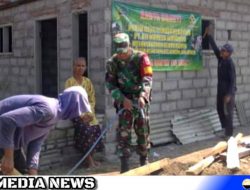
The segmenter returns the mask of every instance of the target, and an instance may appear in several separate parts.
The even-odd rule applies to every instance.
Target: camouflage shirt
[[[145,98],[146,102],[149,102],[151,93],[152,85],[152,69],[150,61],[148,55],[143,52],[137,51],[132,49],[132,54],[128,60],[124,60],[118,59],[117,54],[115,54],[107,61],[106,84],[107,87],[115,101],[122,103],[125,97],[132,99],[143,97]]]

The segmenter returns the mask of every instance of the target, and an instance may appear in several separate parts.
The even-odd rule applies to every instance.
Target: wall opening
[[[85,57],[87,61],[87,66],[88,64],[88,16],[87,12],[83,12],[85,13],[74,14],[73,17],[73,55],[73,59],[77,58],[78,57]],[[88,68],[86,72],[85,71],[85,76],[88,76]]]
[[[0,25],[0,53],[12,53],[12,26],[3,26],[1,27]]]
[[[41,47],[40,51],[40,73],[41,71],[40,77],[41,93],[46,96],[53,97],[57,97],[58,95],[58,74],[57,53],[57,20],[55,19],[48,19],[50,20],[46,20],[40,21],[40,43]]]

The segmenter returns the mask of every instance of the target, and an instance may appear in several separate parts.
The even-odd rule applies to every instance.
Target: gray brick
[[[20,74],[25,77],[28,76],[29,73],[29,69],[27,68],[21,68],[21,70]]]
[[[217,94],[217,88],[210,88],[210,92],[211,96],[216,96]]]
[[[105,54],[105,49],[102,47],[98,47],[100,48],[96,48],[90,52],[90,57],[91,59],[100,58],[104,56]]]
[[[72,50],[70,49],[61,49],[60,52],[60,58],[63,59],[69,59],[69,61],[72,57]]]
[[[157,92],[153,94],[152,95],[153,101],[155,102],[159,102],[166,101],[166,93],[164,92]]]
[[[195,108],[200,107],[204,107],[206,104],[206,99],[204,98],[196,98],[198,99],[193,99],[192,102],[192,107]]]
[[[197,96],[198,97],[209,97],[210,93],[209,95],[209,89],[205,88],[198,88],[197,90],[196,88]]]
[[[247,66],[248,64],[248,60],[245,58],[239,58],[238,63],[240,66]],[[236,67],[237,67],[237,66],[236,65]]]
[[[245,92],[248,92],[249,94],[250,90],[250,84],[246,85],[245,86]]]
[[[229,2],[227,5],[226,9],[231,11],[235,11],[236,7],[236,4],[234,3]]]
[[[112,42],[111,35],[109,35],[105,34],[104,42],[106,47],[108,46],[109,48],[111,45],[111,40]]]
[[[247,31],[248,29],[248,27],[246,23],[237,23],[238,27],[238,30],[243,31]]]
[[[243,32],[242,35],[242,40],[249,40],[250,38],[248,34],[248,32]],[[244,50],[245,55],[249,54],[248,53],[248,51],[246,50]],[[239,52],[242,53],[242,51]]]
[[[200,0],[189,0],[185,2],[188,4],[198,6],[200,4]]]
[[[68,16],[68,13],[66,16],[62,17],[61,16],[59,20],[60,24],[60,27],[70,27],[71,25],[71,18],[72,17]]]
[[[243,78],[242,76],[237,76],[236,79],[236,84],[238,85],[242,84]]]
[[[166,80],[166,72],[154,72],[153,78],[155,82],[156,79],[156,81],[159,80]]]
[[[248,13],[249,9],[248,10],[248,6],[240,4],[238,4],[237,8],[238,12],[243,13]]]
[[[186,109],[191,108],[191,100],[180,100],[182,101],[178,101],[177,104],[177,108],[181,110],[182,109]]]
[[[108,4],[107,5],[108,1],[107,0],[103,1],[104,0],[96,0],[91,2],[92,7],[96,7],[94,8],[101,10],[107,6]]]
[[[250,109],[250,102],[245,102],[244,105],[244,109]]]
[[[209,106],[216,108],[216,97],[215,96],[213,97],[208,97],[206,101],[206,105]]]
[[[72,47],[71,46],[71,39],[66,39],[68,38],[64,39],[61,39],[59,43],[60,44],[60,48],[65,49]]]
[[[104,15],[105,21],[111,21],[111,18],[110,9],[105,9],[104,11]]]
[[[242,72],[243,76],[247,76],[248,75],[249,77],[250,73],[250,68],[248,67],[241,67],[241,74]]]
[[[238,99],[236,100],[241,101],[244,102],[242,101],[247,101],[249,98],[249,94],[247,93],[243,93],[241,95],[240,93],[237,97]]]
[[[214,7],[218,10],[225,10],[226,6],[226,2],[220,1],[215,1],[214,3]]]
[[[213,77],[217,77],[217,68],[211,68],[210,72],[212,76]]]
[[[250,110],[247,110],[246,113],[246,115],[248,119],[249,122],[250,118],[249,120],[250,117]]]
[[[160,109],[161,105],[160,107],[161,104],[151,104],[150,107],[150,112],[153,113],[158,113],[162,110]]]
[[[227,22],[226,25],[226,29],[236,30],[237,28],[237,23],[235,22]]]
[[[213,87],[217,86],[218,80],[217,78],[212,78],[208,79],[208,80],[207,84],[208,82],[208,87]]]
[[[175,80],[168,80],[164,82],[163,83],[163,90],[168,90],[177,89],[177,81]]]
[[[179,80],[178,83],[178,87],[181,89],[192,88],[193,86],[192,82],[193,83],[192,79],[187,79],[185,80]]]
[[[173,4],[167,4],[167,7],[165,8],[172,10],[178,10],[178,6],[177,6]],[[158,6],[158,7],[163,8],[161,7],[163,6],[161,2]]]
[[[245,86],[243,85],[237,85],[237,94],[240,94],[244,92],[245,88]]]
[[[181,72],[177,71],[170,71],[172,72],[167,72],[167,79],[177,79],[181,78]]]
[[[225,21],[217,21],[216,24],[216,28],[219,29],[225,29],[226,28],[226,24]]]
[[[20,71],[19,67],[14,67],[13,66],[12,71],[14,75],[18,75],[20,72]]]
[[[243,84],[249,84],[250,82],[250,76],[246,75],[244,75],[243,78]]]
[[[209,76],[209,73],[208,69],[204,69],[202,70],[197,72],[197,78],[204,78]]]
[[[90,14],[89,18],[90,16],[90,23],[100,22],[101,21],[105,18],[103,12],[104,11],[96,10],[95,11],[91,11]]]
[[[221,11],[220,14],[220,18],[224,20],[227,20],[231,18],[231,15],[232,13],[228,11]],[[216,24],[216,26],[217,26],[217,25]]]
[[[192,78],[196,77],[196,73],[192,71],[183,71],[183,78]]]
[[[207,80],[205,79],[194,79],[193,82],[193,86],[198,88],[201,87],[206,87],[207,85]]]
[[[71,35],[72,33],[70,28],[63,28],[58,32],[60,33],[60,37],[63,38],[67,38],[71,37]]]
[[[236,21],[241,21],[242,19],[242,15],[238,13],[232,13],[232,15],[231,20]]]
[[[179,91],[170,91],[168,92],[167,93],[167,100],[179,100],[181,97],[181,92]]]
[[[196,97],[196,90],[194,89],[187,89],[189,90],[184,90],[182,91],[183,99],[193,98]]]
[[[157,91],[161,91],[162,89],[162,82],[160,81],[154,81],[153,84],[153,92]]]
[[[176,107],[176,102],[168,102],[166,103],[162,103],[161,106],[161,110],[165,112],[171,112],[175,110],[176,110],[177,106]]]

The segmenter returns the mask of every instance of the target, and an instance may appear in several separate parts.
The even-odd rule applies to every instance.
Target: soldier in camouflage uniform
[[[152,68],[147,54],[133,49],[129,45],[129,36],[123,32],[115,35],[113,40],[116,53],[107,61],[106,85],[114,100],[114,105],[119,115],[119,125],[117,128],[117,153],[121,160],[121,173],[129,170],[128,160],[131,154],[131,131],[133,127],[137,137],[137,152],[140,156],[140,164],[144,165],[148,163],[148,153],[150,148],[149,131],[150,133],[149,124],[149,109],[151,97],[152,81]]]

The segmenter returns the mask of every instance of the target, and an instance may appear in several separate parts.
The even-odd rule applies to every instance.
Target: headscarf
[[[60,115],[62,119],[66,120],[67,119],[72,119],[81,115],[82,113],[87,112],[91,112],[91,108],[88,100],[88,96],[85,90],[85,89],[80,86],[74,86],[64,90],[63,93],[60,94],[58,98],[59,102],[59,115]]]

